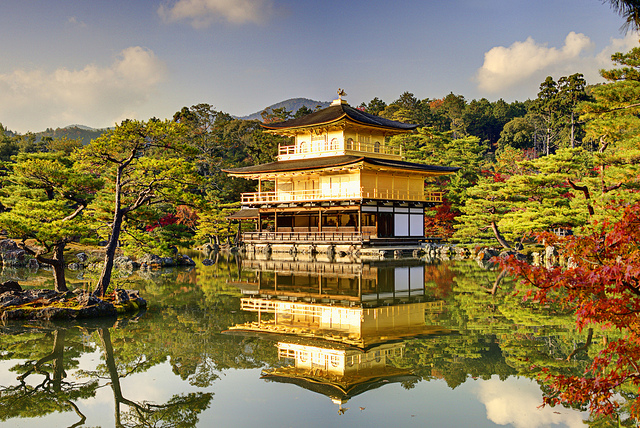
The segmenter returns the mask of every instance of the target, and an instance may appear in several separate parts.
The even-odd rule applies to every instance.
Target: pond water
[[[490,294],[499,272],[482,270],[472,261],[445,262],[397,261],[371,263],[258,260],[219,256],[216,264],[204,267],[198,259],[196,268],[141,272],[117,277],[119,287],[139,289],[149,303],[149,310],[131,317],[74,324],[34,323],[8,323],[0,327],[0,425],[13,427],[106,426],[272,426],[297,427],[354,426],[515,427],[582,426],[589,415],[574,408],[541,407],[543,389],[534,376],[541,366],[577,374],[584,367],[586,355],[563,360],[586,339],[574,331],[572,317],[556,310],[524,305],[508,281],[503,282],[495,295]],[[92,281],[78,272],[68,273],[78,287]],[[38,281],[40,275],[22,273],[21,280]]]

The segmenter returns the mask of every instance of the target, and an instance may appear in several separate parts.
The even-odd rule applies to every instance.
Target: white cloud
[[[595,58],[601,68],[612,68],[611,55],[617,52],[626,52],[639,45],[640,34],[632,32],[630,32],[622,39],[611,38],[610,43],[607,47],[597,54]]]
[[[101,67],[92,63],[79,70],[60,68],[54,71],[16,69],[9,73],[0,75],[0,119],[7,128],[21,132],[28,130],[39,131],[47,127],[63,126],[76,123],[92,126],[111,126],[117,121],[127,118],[135,118],[137,108],[145,103],[165,76],[165,64],[150,50],[137,46],[124,49],[109,67]]]
[[[86,24],[82,21],[80,21],[74,16],[70,16],[67,21],[67,24],[71,26],[76,26],[82,28],[86,28]]]
[[[509,378],[506,382],[495,378],[488,381],[479,382],[476,393],[480,401],[485,405],[488,419],[499,425],[512,425],[518,428],[536,428],[557,425],[569,427],[584,427],[583,420],[587,415],[576,411],[559,407],[539,407],[542,401],[540,387],[533,381],[521,378]]]
[[[475,77],[478,85],[478,89],[486,93],[499,95],[505,97],[511,95],[535,98],[540,84],[546,76],[553,76],[557,81],[559,77],[581,72],[589,84],[599,83],[603,81],[599,74],[600,69],[614,68],[610,58],[614,52],[625,52],[638,45],[639,34],[631,32],[621,39],[611,38],[608,46],[598,52],[594,52],[594,45],[588,36],[572,32],[567,35],[563,48],[549,47],[545,44],[541,44],[530,38],[523,42],[516,42],[508,47],[494,47],[484,54],[484,65],[478,70]]]
[[[538,44],[530,37],[524,42],[515,42],[509,47],[495,47],[485,53],[483,66],[478,71],[477,78],[480,89],[490,92],[497,92],[514,85],[524,80],[542,70],[546,70],[555,65],[578,58],[582,52],[592,47],[590,39],[585,35],[572,32],[566,36],[565,44],[561,49],[553,48]]]
[[[258,24],[267,21],[273,13],[273,3],[269,0],[179,0],[159,6],[158,13],[165,22],[173,22],[185,20],[190,21],[193,28],[204,28],[221,19],[236,24],[253,23]]]

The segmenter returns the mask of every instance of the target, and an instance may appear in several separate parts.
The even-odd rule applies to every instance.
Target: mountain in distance
[[[317,101],[305,98],[292,98],[272,105],[250,115],[242,117],[238,117],[239,119],[248,120],[262,120],[261,112],[265,110],[271,110],[284,107],[293,114],[299,109],[304,106],[314,111],[319,107],[321,109],[329,106],[331,102]]]
[[[74,124],[61,128],[48,128],[44,131],[34,133],[38,142],[42,137],[77,139],[81,140],[83,145],[87,145],[92,140],[98,137],[108,130],[114,128],[106,128],[98,129],[79,124]],[[317,101],[306,98],[292,98],[269,106],[259,111],[247,116],[236,118],[246,120],[262,120],[261,112],[268,109],[271,110],[284,107],[293,114],[299,109],[304,106],[312,110],[325,108],[329,106],[331,102],[321,101]]]
[[[98,137],[109,129],[106,128],[102,129],[97,129],[82,125],[73,124],[63,128],[55,128],[57,129],[48,128],[44,131],[35,133],[37,141],[44,137],[51,137],[55,139],[65,137],[69,139],[77,139],[81,140],[83,145],[87,145],[92,140]]]

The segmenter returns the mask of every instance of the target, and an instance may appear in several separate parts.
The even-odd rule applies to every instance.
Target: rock
[[[84,291],[76,297],[76,299],[79,305],[85,307],[99,304],[102,300],[92,294],[92,293]]]
[[[2,257],[2,261],[4,266],[22,266],[26,264],[25,257],[25,251],[19,248],[15,242],[11,240],[2,240],[0,243],[0,252]]]
[[[196,264],[194,260],[190,257],[186,255],[180,254],[179,254],[176,259],[176,264],[179,266],[195,266]]]
[[[526,261],[526,256],[523,254],[516,251],[510,250],[508,251],[504,251],[499,254],[499,258],[505,259],[510,256],[514,256],[517,260],[522,261]]]
[[[122,289],[117,289],[112,293],[114,294],[115,302],[118,304],[129,302],[130,298],[129,295],[126,290]]]
[[[27,302],[23,297],[18,294],[15,294],[11,292],[0,293],[0,309],[8,307],[21,305]]]
[[[131,271],[132,271],[140,266],[141,265],[137,262],[133,261],[131,258],[123,256],[119,256],[114,259],[114,268],[122,270]]]
[[[155,268],[159,268],[162,267],[162,260],[159,256],[151,254],[145,254],[144,256],[139,259],[138,260],[139,263],[141,268],[151,269]]]
[[[211,259],[204,259],[202,262],[203,265],[206,266],[211,266],[215,264],[215,262]]]
[[[207,243],[200,247],[200,251],[204,252],[204,253],[208,254],[212,252],[216,252],[220,249],[219,245],[215,244]]]
[[[557,260],[556,259],[555,247],[551,246],[547,246],[545,249],[544,261],[546,268],[550,268],[556,265]]]
[[[81,263],[85,263],[87,262],[89,258],[87,254],[83,252],[81,252],[77,254],[76,257]]]
[[[538,252],[534,252],[530,255],[532,255],[532,265],[535,266],[540,266],[541,264],[541,254]]]
[[[176,265],[176,261],[171,257],[162,257],[160,258],[161,262],[161,266],[164,267],[169,267],[174,266]]]
[[[10,280],[0,284],[0,294],[7,292],[22,291],[22,289],[18,282]]]
[[[496,263],[492,261],[493,258],[499,255],[498,251],[492,248],[484,248],[478,252],[475,259],[478,265],[483,269],[487,270],[495,268]]]
[[[140,264],[140,268],[145,269],[155,269],[163,267],[170,267],[176,265],[176,261],[171,257],[161,257],[154,254],[146,254],[137,260]]]
[[[2,308],[1,320],[17,320],[22,319],[41,320],[72,320],[76,319],[115,316],[120,312],[122,313],[137,310],[146,307],[146,301],[140,297],[137,291],[117,289],[114,296],[117,306],[110,302],[99,298],[84,290],[73,292],[58,293],[53,290],[31,290],[11,292],[0,294],[0,308]],[[70,302],[75,301],[73,308],[66,305],[51,306],[51,303],[61,301]],[[33,303],[28,307],[11,308],[11,306],[23,305]]]
[[[80,269],[80,265],[78,263],[74,262],[68,264],[67,268],[72,271],[75,271]]]

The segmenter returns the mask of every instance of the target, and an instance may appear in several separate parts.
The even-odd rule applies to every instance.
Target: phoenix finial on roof
[[[337,93],[339,97],[339,99],[342,99],[342,97],[347,95],[347,94],[343,89],[339,88],[337,92]]]

